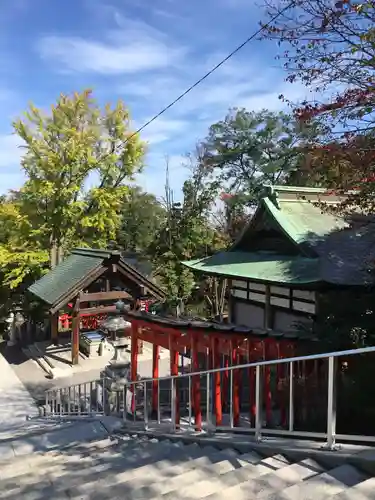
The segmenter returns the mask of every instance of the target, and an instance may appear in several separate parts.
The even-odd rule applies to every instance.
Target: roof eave
[[[246,277],[238,275],[223,273],[219,271],[206,270],[195,267],[200,263],[205,260],[211,258],[209,257],[203,259],[188,261],[181,261],[181,264],[188,268],[192,271],[205,275],[210,276],[220,277],[224,279],[237,280],[248,280],[257,283],[263,283],[277,285],[285,285],[287,281],[260,279],[251,277]],[[295,286],[301,287],[314,285],[315,286],[321,285],[325,282],[320,279],[315,279],[313,280],[307,280],[304,282],[298,281]],[[295,284],[287,282],[291,287]]]
[[[166,300],[167,294],[164,290],[154,283],[140,272],[133,267],[128,264],[123,258],[120,258],[118,265],[123,268],[124,272],[128,274],[136,281],[147,289],[157,298],[161,300]]]

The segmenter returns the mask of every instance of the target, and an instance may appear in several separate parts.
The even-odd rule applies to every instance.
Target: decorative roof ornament
[[[266,195],[271,201],[275,206],[277,209],[281,209],[280,208],[278,201],[278,193],[275,189],[273,185],[266,185],[264,186],[266,193]]]

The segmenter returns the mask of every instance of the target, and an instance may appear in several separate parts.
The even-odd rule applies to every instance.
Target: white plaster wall
[[[264,307],[246,303],[240,302],[234,302],[234,310],[235,320],[236,324],[241,325],[247,326],[253,328],[264,328]]]

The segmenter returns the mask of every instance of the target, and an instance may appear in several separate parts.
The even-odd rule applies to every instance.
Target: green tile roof
[[[293,284],[308,284],[320,281],[319,274],[319,260],[300,256],[293,257],[261,252],[246,252],[233,251],[229,252],[222,252],[203,259],[184,261],[183,264],[192,270],[213,275],[224,276],[230,278],[245,278],[263,282]]]
[[[330,213],[324,212],[316,205],[307,201],[278,201],[277,206],[268,198],[264,198],[261,202],[291,239],[298,245],[306,243],[312,246],[332,232],[345,228],[347,225],[344,220]]]
[[[230,250],[202,260],[183,262],[186,266],[202,273],[231,277],[239,277],[266,282],[276,282],[288,284],[298,284],[318,282],[344,286],[375,286],[375,276],[372,270],[375,257],[374,237],[375,233],[375,222],[371,215],[357,221],[352,217],[351,223],[319,207],[319,202],[333,206],[342,201],[342,196],[333,194],[325,189],[282,186],[269,186],[267,195],[261,201],[254,216],[237,241]],[[260,243],[263,233],[259,229],[259,224],[267,226],[271,218],[272,230],[276,229],[280,234],[284,234],[293,245],[295,251],[284,250],[294,255],[275,255],[282,252],[277,247],[277,238],[273,249],[275,253],[260,251],[250,251],[252,241],[257,238]],[[257,250],[263,246],[257,244]]]
[[[89,274],[101,265],[106,257],[100,252],[97,253],[88,251],[81,252],[73,250],[70,256],[40,279],[28,288],[28,291],[49,305],[53,305],[66,293],[73,289]]]
[[[87,280],[90,281],[90,276],[104,266],[108,265],[108,261],[116,263],[125,275],[132,281],[140,286],[143,286],[156,297],[160,299],[165,299],[165,292],[157,285],[145,276],[137,267],[134,261],[122,257],[121,252],[117,251],[102,250],[83,248],[73,249],[69,257],[28,288],[28,292],[51,306],[57,306],[66,296],[68,301],[82,289],[83,285],[87,286]]]

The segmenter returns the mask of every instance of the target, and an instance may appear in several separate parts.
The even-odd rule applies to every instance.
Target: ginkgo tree
[[[142,169],[145,150],[145,145],[131,129],[129,111],[122,101],[101,108],[89,90],[69,95],[61,95],[47,114],[31,104],[24,116],[13,123],[14,130],[22,142],[23,154],[21,164],[26,180],[19,192],[3,201],[0,212],[0,218],[10,229],[0,243],[0,264],[11,286],[18,286],[30,271],[28,266],[20,268],[17,255],[25,262],[36,262],[41,270],[48,261],[52,267],[59,261],[64,253],[74,246],[106,247],[109,241],[115,239],[121,219],[121,209],[127,189],[126,183],[133,179],[134,175]]]

